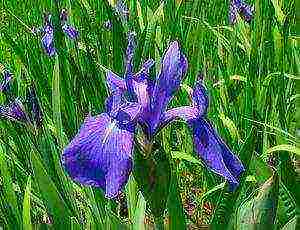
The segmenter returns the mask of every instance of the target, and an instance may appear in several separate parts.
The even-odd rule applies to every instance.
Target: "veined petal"
[[[112,93],[116,93],[114,92],[119,91],[124,92],[126,89],[126,84],[125,80],[117,75],[111,71],[108,71],[106,74],[106,80],[109,88],[111,92]]]
[[[239,183],[238,181],[241,174],[245,169],[240,161],[229,149],[226,145],[221,139],[216,132],[209,122],[202,118],[198,118],[198,119],[190,121],[189,124],[193,130],[194,140],[195,149],[199,156],[211,170],[227,179],[231,187],[236,187]]]
[[[133,146],[133,132],[120,128],[117,121],[112,119],[108,114],[104,113],[95,117],[91,117],[87,118],[77,135],[65,149],[62,156],[62,164],[71,178],[75,181],[85,185],[90,185],[104,189],[107,197],[112,198],[116,197],[127,181],[132,167],[132,161],[131,154]]]
[[[141,111],[142,106],[138,103],[132,102],[129,102],[125,103],[121,106],[120,106],[115,118],[119,123],[121,125],[129,125],[127,129],[130,129],[131,125],[130,124],[131,122],[134,127],[135,123],[134,121],[138,118],[138,117]],[[134,131],[133,129],[132,131]]]

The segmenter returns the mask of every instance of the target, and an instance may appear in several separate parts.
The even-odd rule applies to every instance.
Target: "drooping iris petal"
[[[112,119],[108,114],[104,113],[95,117],[90,117],[85,121],[77,135],[65,149],[62,158],[62,164],[72,179],[82,184],[99,187],[105,190],[105,193],[108,198],[113,198],[117,196],[127,181],[132,168],[132,161],[131,154],[133,146],[133,137],[134,133],[130,130],[126,129],[127,126],[120,127],[117,120]]]
[[[178,42],[175,41],[171,43],[163,58],[161,71],[156,81],[153,92],[151,104],[151,119],[149,120],[150,126],[150,133],[153,134],[159,122],[162,113],[166,110],[167,106],[175,92],[177,91],[180,85],[181,80],[187,69],[187,60],[180,50]]]
[[[79,34],[78,30],[77,30],[72,26],[66,23],[62,26],[63,33],[64,32],[70,39],[74,40],[78,38]]]
[[[192,103],[191,106],[184,106],[170,109],[163,113],[160,124],[160,128],[165,126],[166,125],[170,122],[177,119],[182,119],[186,121],[192,120],[206,115],[209,102],[208,96],[206,90],[204,86],[201,82],[198,82],[192,91],[191,94]]]
[[[3,75],[3,79],[0,86],[0,92],[8,92],[10,88],[10,83],[12,79],[12,75],[9,71],[5,70],[4,69]]]
[[[0,106],[0,117],[4,117],[3,118],[15,121],[23,122],[24,123],[28,123],[30,122],[27,114],[22,103],[19,99],[15,99],[15,100],[6,106]]]
[[[224,142],[223,142],[209,122],[203,118],[197,118],[199,119],[189,121],[189,124],[193,131],[193,137],[195,149],[199,156],[211,170],[225,178],[233,188],[237,186],[239,182],[238,181],[241,174],[245,169],[240,161],[229,149]]]
[[[41,40],[42,44],[43,47],[45,51],[48,56],[52,56],[55,55],[56,51],[55,47],[54,46],[54,32],[53,27],[49,22],[44,28],[44,34]]]

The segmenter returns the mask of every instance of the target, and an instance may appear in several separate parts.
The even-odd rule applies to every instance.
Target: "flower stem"
[[[162,217],[157,217],[154,219],[155,225],[155,230],[164,230],[164,218]]]

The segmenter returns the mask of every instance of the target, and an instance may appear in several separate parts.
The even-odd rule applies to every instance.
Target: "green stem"
[[[155,223],[155,230],[164,230],[164,218],[162,217],[155,217],[154,221]]]

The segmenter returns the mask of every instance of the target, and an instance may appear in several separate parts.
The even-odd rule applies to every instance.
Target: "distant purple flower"
[[[237,20],[237,15],[240,14],[243,19],[247,22],[248,22],[249,24],[253,17],[253,13],[254,9],[249,5],[241,0],[231,0],[229,10],[229,20],[231,24],[235,24]]]
[[[115,11],[116,13],[120,18],[123,23],[126,23],[128,21],[129,11],[124,0],[118,0],[115,6]]]
[[[56,51],[55,47],[54,46],[54,30],[53,26],[51,22],[51,16],[52,15],[49,14],[45,15],[45,24],[43,30],[43,35],[41,40],[42,44],[43,47],[47,55],[51,57],[51,56],[55,55]]]
[[[51,14],[46,13],[44,17],[44,27],[42,28],[33,28],[31,32],[34,34],[38,34],[42,31],[42,38],[41,40],[43,48],[48,56],[53,56],[56,54],[56,50],[54,44],[54,28],[51,21]],[[67,12],[64,8],[61,12],[60,17],[62,31],[63,31],[65,35],[67,35],[70,39],[74,40],[78,38],[79,34],[79,32],[72,26],[67,22],[68,20],[68,16]]]
[[[111,71],[107,71],[107,81],[110,91],[110,95],[106,101],[106,112],[94,117],[88,117],[75,137],[65,149],[62,158],[62,164],[72,179],[85,185],[91,185],[105,189],[107,198],[115,198],[127,182],[132,166],[132,156],[133,142],[136,125],[139,124],[148,140],[148,143],[152,143],[156,134],[165,126],[176,119],[186,120],[193,132],[195,150],[199,156],[211,170],[226,178],[232,187],[237,187],[240,174],[244,171],[242,163],[228,148],[218,135],[206,117],[209,100],[205,88],[200,81],[191,93],[192,105],[167,109],[169,103],[180,87],[180,83],[187,69],[188,63],[185,56],[181,51],[177,41],[171,43],[163,56],[161,70],[158,76],[153,81],[149,77],[149,71],[155,62],[151,59],[146,61],[139,72],[134,73],[132,63],[135,44],[134,39],[134,34],[130,33],[125,62],[126,69],[124,78],[119,77]]]
[[[112,29],[112,24],[110,20],[106,20],[108,21],[105,21],[103,25],[105,29],[110,30]]]
[[[3,74],[3,78],[1,83],[0,86],[0,92],[5,92],[5,93],[9,91],[10,87],[10,83],[12,80],[12,75],[8,70],[4,70]]]
[[[19,99],[15,99],[14,101],[9,104],[5,106],[0,106],[0,117],[4,117],[3,118],[24,123],[30,123],[30,121],[22,103]]]
[[[74,27],[69,24],[68,24],[67,20],[68,22],[68,14],[65,8],[61,11],[60,18],[63,32],[71,39],[73,39],[73,40],[78,38],[79,34],[79,33]]]
[[[27,96],[27,100],[30,112],[31,112],[31,119],[32,123],[33,123],[38,127],[40,127],[42,123],[43,117],[43,115],[40,104],[39,105],[37,94],[36,96],[36,91],[34,86],[31,86],[28,91]]]

